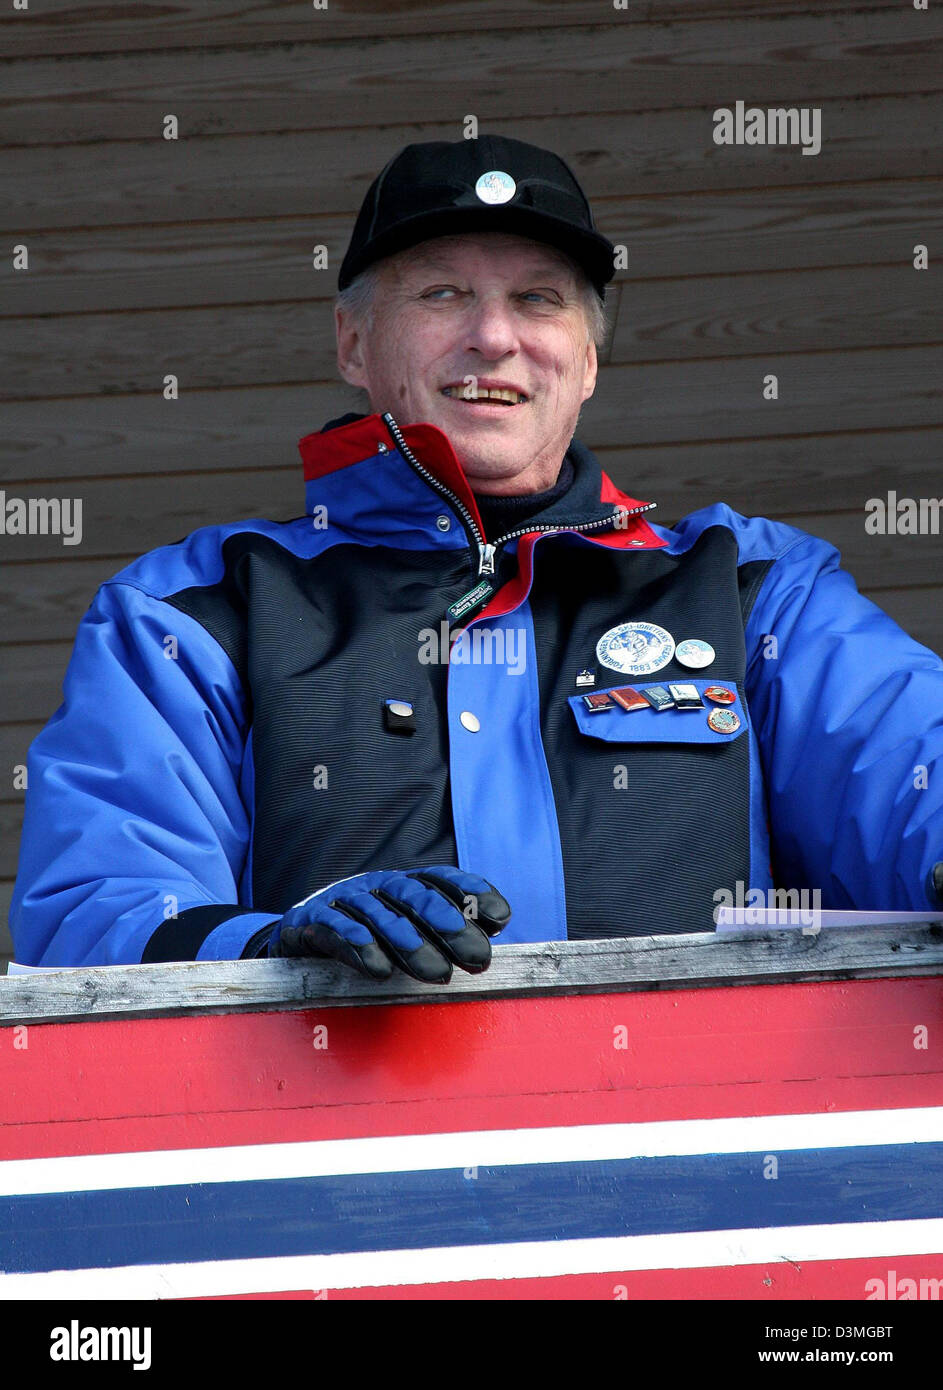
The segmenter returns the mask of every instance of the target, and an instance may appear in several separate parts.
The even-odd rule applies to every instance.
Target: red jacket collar
[[[373,456],[396,449],[396,445],[380,413],[350,418],[349,423],[339,423],[302,437],[298,445],[304,465],[304,479],[308,482]],[[447,436],[441,429],[428,422],[400,427],[407,444],[427,470],[462,500],[480,524],[480,518],[472,491]]]
[[[305,482],[310,482],[343,468],[396,449],[395,441],[379,413],[361,416],[347,415],[300,439],[298,446],[303,462]],[[447,435],[438,426],[425,422],[399,427],[407,445],[422,465],[463,502],[483,530],[474,495]],[[655,548],[665,544],[640,517],[632,518],[630,526],[610,537],[599,535],[596,539],[615,545],[632,544]],[[613,507],[622,506],[631,510],[651,505],[622,493],[601,469],[601,484],[599,501]]]

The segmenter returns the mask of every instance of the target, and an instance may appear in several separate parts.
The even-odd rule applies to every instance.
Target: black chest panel
[[[243,682],[252,727],[255,797],[252,861],[253,906],[279,913],[325,883],[367,870],[455,861],[446,713],[447,649],[440,639],[445,609],[477,582],[470,551],[421,551],[338,543],[311,559],[301,559],[267,537],[243,531],[224,543],[225,573],[219,584],[189,588],[166,600],[198,620],[227,651]],[[595,644],[607,629],[626,621],[649,620],[666,627],[675,638],[705,637],[718,653],[709,675],[743,685],[744,647],[735,540],[724,528],[712,528],[686,556],[614,551],[561,536],[538,544],[532,601],[538,658],[542,731],[562,836],[570,937],[709,928],[713,890],[749,876],[749,762],[746,736],[722,746],[613,744],[580,734],[567,703],[577,669],[596,667],[597,687],[634,683],[596,661]],[[416,732],[407,735],[385,727],[383,700],[409,700],[415,712]],[[649,680],[682,679],[693,674],[673,661]],[[626,766],[629,789],[613,788],[615,764]],[[500,556],[500,581],[515,573],[514,557]]]
[[[318,887],[362,871],[457,861],[449,789],[446,702],[447,663],[420,659],[432,645],[422,632],[437,634],[447,606],[473,585],[469,552],[422,552],[357,544],[335,544],[313,559],[300,559],[265,537],[243,532],[225,542],[226,575],[219,585],[185,590],[169,600],[202,623],[225,647],[241,676],[251,708],[255,793],[252,874],[254,907],[280,913]],[[387,730],[383,715],[383,699],[409,700],[415,710],[416,732],[409,734]]]
[[[634,552],[591,546],[569,537],[535,548],[535,578],[531,596],[538,658],[542,735],[556,802],[564,865],[569,938],[712,930],[715,890],[750,881],[750,751],[747,731],[723,744],[644,742],[633,714],[601,714],[588,721],[599,737],[579,730],[567,698],[579,692],[574,679],[581,668],[595,668],[596,689],[706,678],[737,688],[744,699],[746,596],[756,575],[738,570],[736,538],[723,526],[707,529],[690,550],[676,557],[661,551]],[[707,669],[691,670],[674,659],[655,673],[636,677],[604,666],[595,651],[602,634],[624,622],[658,623],[676,639],[699,638],[711,643],[717,656]],[[706,711],[660,713],[685,740],[708,715]],[[621,733],[625,741],[608,741],[613,733]]]

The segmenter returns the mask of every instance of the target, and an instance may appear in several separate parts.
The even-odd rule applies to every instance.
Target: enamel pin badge
[[[705,667],[713,662],[716,654],[712,645],[702,639],[684,639],[678,645],[675,652],[675,659],[682,665],[689,668],[698,669]]]
[[[481,175],[475,185],[475,193],[482,202],[492,205],[506,203],[516,194],[516,184],[512,177],[504,171],[498,170],[491,170]]]
[[[644,622],[627,622],[607,631],[599,640],[596,650],[597,659],[607,667],[627,675],[636,676],[648,675],[662,669],[672,658],[675,648],[674,638],[667,630],[655,624]]]

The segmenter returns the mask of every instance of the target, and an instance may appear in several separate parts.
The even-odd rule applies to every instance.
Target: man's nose
[[[505,302],[488,298],[480,301],[475,305],[469,318],[466,322],[466,349],[478,351],[482,356],[495,360],[501,357],[518,346],[518,333],[512,307]]]

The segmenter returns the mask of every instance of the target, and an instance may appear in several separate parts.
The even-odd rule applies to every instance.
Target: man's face
[[[338,366],[345,381],[367,390],[373,412],[389,411],[400,425],[429,422],[446,432],[473,488],[483,492],[513,494],[544,490],[554,484],[582,405],[595,389],[597,361],[574,271],[552,248],[516,235],[486,234],[435,238],[381,262],[372,326],[354,323],[339,310],[337,314]],[[466,399],[468,378],[478,386],[504,386],[522,393],[526,399],[518,404]]]

